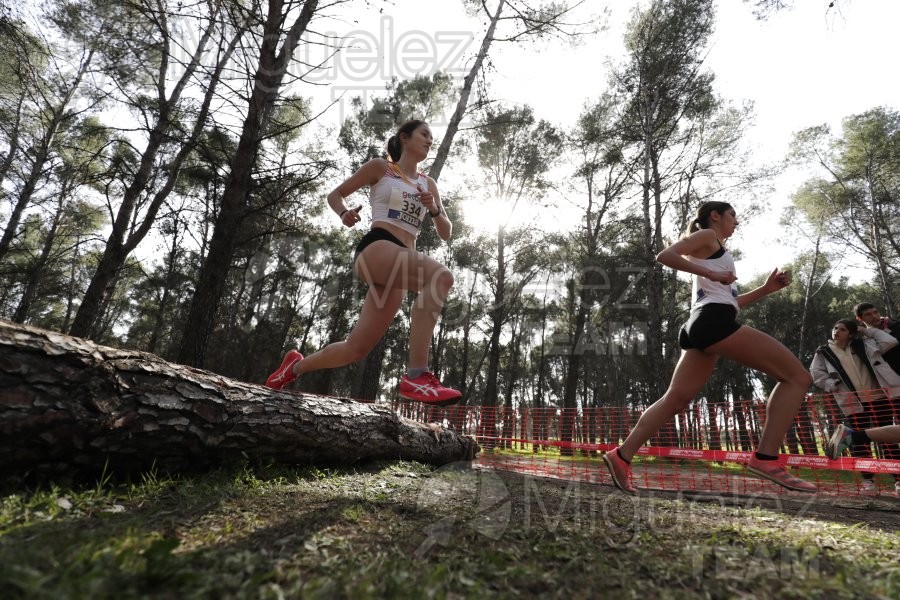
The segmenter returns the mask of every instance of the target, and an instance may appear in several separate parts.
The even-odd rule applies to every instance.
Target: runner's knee
[[[447,268],[441,268],[436,275],[436,284],[439,290],[443,292],[445,296],[454,284],[454,276]]]
[[[685,410],[694,398],[694,394],[690,394],[683,390],[670,388],[665,394],[664,397],[665,401],[673,408],[678,411]]]
[[[348,341],[345,348],[346,358],[350,363],[359,361],[366,357],[374,347],[374,344],[363,344],[353,341]]]
[[[426,294],[423,300],[432,301],[436,301],[443,303],[454,283],[454,278],[451,272],[445,267],[441,267],[431,276],[430,280],[423,290]]]
[[[791,370],[789,373],[778,379],[779,380],[801,388],[809,388],[812,384],[813,381],[810,372],[801,367],[801,368]]]
[[[797,378],[795,382],[797,386],[804,388],[808,388],[812,385],[813,381],[810,371],[804,370],[797,374]]]

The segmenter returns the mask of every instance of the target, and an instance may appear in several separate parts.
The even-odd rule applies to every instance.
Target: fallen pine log
[[[263,386],[239,382],[200,369],[169,363],[152,354],[100,346],[91,341],[0,320],[0,472],[5,474],[95,472],[104,469],[118,473],[142,471],[153,466],[168,471],[205,469],[234,459],[266,460],[290,464],[311,463],[350,463],[372,459],[408,459],[438,465],[472,459],[479,448],[474,440],[434,424],[423,424],[400,417],[386,405],[267,389]]]

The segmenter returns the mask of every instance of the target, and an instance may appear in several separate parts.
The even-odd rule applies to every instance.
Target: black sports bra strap
[[[722,246],[721,242],[717,242],[719,243],[719,249],[713,254],[706,259],[707,260],[715,259],[720,257],[723,256],[726,251],[726,249]]]

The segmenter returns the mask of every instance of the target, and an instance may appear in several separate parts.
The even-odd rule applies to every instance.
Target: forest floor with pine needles
[[[798,496],[763,498],[677,497],[673,495],[630,497],[608,486],[556,481],[457,465],[435,469],[417,463],[393,462],[331,469],[239,465],[196,476],[145,474],[138,483],[122,484],[106,478],[91,486],[45,484],[36,488],[7,478],[0,486],[0,589],[4,598],[436,598],[531,597],[564,598],[900,598],[900,503]]]

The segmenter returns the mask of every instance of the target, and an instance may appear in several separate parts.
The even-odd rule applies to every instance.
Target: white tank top
[[[427,210],[418,200],[418,192],[428,190],[428,184],[426,176],[422,173],[418,173],[415,181],[411,180],[404,175],[398,166],[390,162],[384,175],[380,180],[370,187],[369,197],[372,213],[372,220],[373,224],[380,222],[391,224],[417,237]]]
[[[693,278],[692,303],[692,309],[707,304],[729,304],[734,306],[739,313],[740,309],[737,299],[738,292],[736,283],[726,285],[695,274]],[[690,261],[711,271],[728,271],[735,272],[733,256],[724,248],[720,244],[720,250],[710,258],[700,259],[690,256],[685,257]]]

